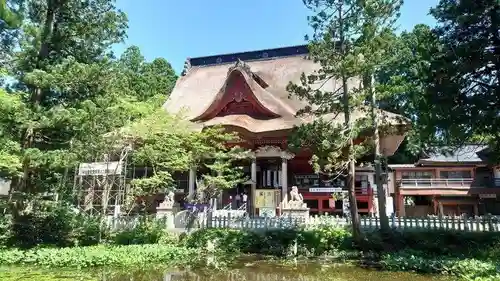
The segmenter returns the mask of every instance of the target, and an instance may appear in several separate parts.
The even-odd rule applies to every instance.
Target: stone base
[[[286,217],[290,217],[305,220],[303,221],[307,223],[307,222],[309,218],[309,208],[299,208],[301,209],[293,208],[283,208],[282,211],[282,216]]]
[[[158,219],[162,219],[165,221],[165,225],[167,229],[170,229],[175,228],[175,224],[174,219],[176,211],[172,208],[157,208],[156,213],[156,218]]]

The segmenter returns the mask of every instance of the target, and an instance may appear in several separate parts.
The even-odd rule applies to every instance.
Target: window
[[[402,172],[402,179],[428,179],[432,178],[432,172],[428,171],[413,171],[409,172],[409,171],[407,172]]]
[[[329,200],[321,200],[323,201],[322,204],[322,208],[325,209],[330,209],[329,202]]]
[[[335,203],[335,209],[342,210],[343,208],[343,201],[341,200],[336,200]]]
[[[403,184],[405,183],[407,184],[430,185],[431,183],[430,179],[434,178],[433,177],[433,173],[429,171],[408,171],[406,172],[402,172],[402,176]]]
[[[318,200],[304,200],[304,203],[306,203],[307,207],[311,209],[318,209]]]
[[[358,209],[368,209],[369,205],[368,206],[368,202],[357,202],[357,205]]]
[[[368,179],[368,175],[356,175],[355,178],[355,187],[367,187],[369,182]]]
[[[440,178],[451,179],[457,179],[468,178],[472,178],[472,174],[470,170],[461,170],[457,171],[441,171],[440,174]]]

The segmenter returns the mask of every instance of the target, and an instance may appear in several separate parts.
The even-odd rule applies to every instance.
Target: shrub
[[[2,248],[10,246],[11,242],[12,234],[11,235],[12,220],[10,215],[5,215],[7,216],[1,216],[0,219],[0,248]]]
[[[56,207],[47,211],[35,211],[25,214],[19,214],[13,215],[12,230],[12,236],[15,238],[14,245],[24,248],[28,248],[43,244],[48,245],[53,245],[61,247],[70,246],[74,244],[72,232],[72,225],[74,216],[68,208],[60,207]]]
[[[144,244],[151,244],[158,243],[165,235],[165,225],[160,221],[145,217],[141,218],[137,225],[133,228],[128,228],[114,232],[112,236],[112,241],[116,244],[121,245]]]
[[[423,252],[413,251],[410,250],[384,256],[381,263],[384,269],[394,271],[412,271],[420,273],[433,273],[453,275],[454,276],[469,280],[476,280],[476,278],[496,276],[497,272],[497,268],[500,264],[490,261],[484,261],[468,258],[436,257]]]
[[[456,256],[473,256],[477,258],[485,258],[496,255],[492,252],[500,246],[500,234],[492,232],[464,232],[442,231],[412,231],[398,232],[394,231],[389,234],[382,234],[377,232],[369,233],[366,237],[365,243],[360,244],[361,249],[366,251],[381,252],[393,252],[406,249],[415,250],[433,255]]]
[[[80,214],[74,217],[72,234],[74,238],[75,244],[79,246],[90,246],[99,244],[99,242],[107,239],[110,235],[108,229],[104,228],[101,228],[101,218],[96,216],[92,216],[84,214]]]
[[[2,232],[7,233],[11,239],[8,240],[8,246],[14,246],[22,248],[30,248],[38,246],[51,246],[64,247],[81,245],[85,246],[98,244],[101,238],[107,238],[107,233],[105,229],[101,231],[100,226],[101,221],[99,217],[84,214],[80,214],[70,207],[62,205],[51,205],[46,208],[40,210],[36,209],[29,213],[12,215],[10,219],[6,219],[10,223],[4,223],[6,229],[2,231],[2,226],[0,226],[0,238]]]
[[[185,237],[183,241],[187,247],[196,248],[205,248],[209,240],[215,242],[218,248],[223,251],[231,253],[235,252],[260,254],[278,256],[296,255],[309,256],[321,255],[327,253],[338,250],[346,250],[351,248],[352,241],[350,233],[344,229],[328,226],[324,226],[313,229],[277,229],[260,231],[227,229],[205,229],[199,230]],[[296,252],[292,249],[296,248]]]

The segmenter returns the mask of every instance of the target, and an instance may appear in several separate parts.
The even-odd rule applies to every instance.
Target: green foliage
[[[124,51],[117,63],[120,71],[121,71],[121,79],[119,82],[120,88],[124,91],[137,96],[140,101],[147,101],[153,99],[157,99],[158,102],[163,103],[165,95],[171,92],[175,83],[177,77],[172,67],[165,59],[161,58],[154,59],[152,62],[146,62],[139,49],[137,46],[131,46]]]
[[[108,266],[133,266],[157,264],[174,265],[185,265],[189,264],[193,265],[200,261],[201,257],[196,249],[191,249],[167,245],[161,245],[155,244],[153,245],[106,246],[102,245],[98,246],[63,248],[50,248],[26,250],[26,251],[16,249],[4,250],[0,250],[0,264],[5,265],[12,265],[21,264],[48,267],[79,267],[77,268]]]
[[[12,223],[12,219],[10,215],[4,215],[0,217],[0,248],[2,248],[6,247],[10,245],[11,241],[12,233],[11,235]]]
[[[498,69],[500,69],[500,36],[498,32],[500,24],[500,3],[495,0],[476,1],[472,0],[461,1],[441,0],[437,6],[431,10],[431,14],[436,18],[438,24],[434,31],[439,39],[440,48],[433,56],[430,66],[432,75],[428,82],[428,90],[425,96],[431,115],[426,125],[430,128],[436,128],[438,140],[450,145],[461,145],[465,142],[470,142],[472,137],[482,136],[481,143],[490,144],[492,160],[498,160],[500,153],[500,139],[499,134],[500,118],[498,114],[499,88]]]
[[[77,280],[84,281],[98,281],[98,278],[94,278],[94,274],[87,272],[83,272],[80,270],[63,269],[59,270],[49,269],[44,269],[28,267],[8,266],[10,267],[0,267],[0,279],[3,281],[28,280],[47,281],[73,281]]]
[[[19,0],[1,1],[2,21],[6,15],[21,22],[9,25],[9,30],[0,30],[0,38],[10,45],[0,53],[2,77],[9,77],[8,91],[0,90],[0,111],[5,112],[0,119],[0,176],[14,178],[14,192],[23,193],[28,197],[40,192],[56,192],[69,195],[71,182],[69,176],[77,163],[102,160],[102,155],[117,147],[117,139],[107,137],[107,133],[116,131],[134,121],[154,113],[173,87],[177,78],[169,63],[162,59],[146,62],[136,47],[131,47],[118,59],[114,59],[110,49],[112,45],[123,41],[127,24],[126,15],[115,7],[115,0],[53,1],[26,0],[21,6]]]
[[[119,230],[113,233],[111,238],[114,244],[121,245],[146,244],[155,244],[160,242],[167,243],[169,242],[169,238],[165,230],[165,225],[164,221],[154,220],[147,218],[141,218],[137,225],[131,229],[127,229]]]
[[[135,147],[133,155],[133,160],[136,165],[151,167],[153,174],[149,177],[132,180],[134,196],[168,191],[176,189],[172,174],[178,171],[186,171],[193,167],[206,171],[202,176],[203,185],[198,186],[197,191],[204,194],[204,200],[217,196],[222,189],[231,188],[243,179],[239,169],[233,166],[235,160],[240,159],[244,151],[238,148],[227,148],[226,143],[236,138],[234,134],[227,133],[221,127],[201,128],[195,124],[182,119],[181,116],[171,116],[162,110],[157,110],[152,114],[133,123],[120,132],[124,139],[131,140]]]
[[[384,269],[394,271],[411,271],[428,274],[433,273],[452,275],[464,280],[497,280],[498,276],[497,268],[500,264],[490,261],[483,261],[475,259],[463,258],[436,257],[423,252],[408,251],[384,256],[381,263]]]
[[[99,225],[101,221],[96,218],[90,217],[83,214],[78,214],[70,208],[63,206],[51,206],[45,209],[37,208],[31,212],[18,214],[13,215],[8,233],[9,235],[8,244],[14,246],[25,248],[29,248],[37,246],[53,246],[64,247],[80,245],[84,246],[89,245],[95,245],[100,242],[100,238],[105,238],[105,234],[101,232]]]
[[[21,150],[20,142],[16,142],[16,138],[20,133],[16,126],[26,120],[29,114],[25,105],[19,96],[7,93],[4,89],[0,89],[0,112],[2,112],[0,119],[0,175],[7,178],[14,176],[16,176],[22,165]]]
[[[420,153],[428,149],[434,138],[435,130],[427,126],[430,117],[429,106],[424,94],[428,86],[427,80],[433,75],[430,69],[430,62],[438,47],[438,38],[432,31],[431,27],[420,24],[414,27],[412,31],[404,31],[396,39],[395,35],[391,59],[380,68],[376,78],[378,82],[376,91],[381,93],[379,103],[380,108],[392,112],[397,113],[411,120],[412,126],[398,152],[388,160],[394,163],[414,163],[418,158]]]
[[[364,250],[375,252],[387,252],[405,250],[412,250],[438,256],[469,257],[474,257],[480,259],[488,259],[493,256],[500,243],[500,234],[492,232],[480,232],[476,233],[472,232],[433,231],[414,231],[416,232],[407,231],[405,232],[394,232],[390,234],[382,235],[378,233],[372,233],[366,237],[365,243],[359,246]]]
[[[248,253],[268,255],[283,257],[291,256],[295,255],[292,249],[297,246],[297,255],[302,256],[317,256],[332,253],[338,250],[347,250],[352,249],[352,242],[350,233],[346,230],[329,226],[324,226],[314,229],[290,229],[268,230],[262,232],[227,229],[205,229],[197,231],[184,238],[182,241],[187,247],[194,248],[205,248],[209,242],[215,243],[218,248],[227,253]]]
[[[297,129],[293,138],[292,144],[297,147],[306,145],[312,149],[315,154],[316,170],[323,170],[329,173],[336,169],[344,170],[349,159],[359,158],[367,153],[371,147],[369,142],[365,143],[366,147],[349,148],[348,152],[344,150],[353,139],[367,136],[366,132],[371,132],[372,123],[370,119],[362,116],[369,116],[369,108],[365,106],[367,98],[367,94],[361,82],[366,75],[372,73],[386,63],[395,40],[391,34],[392,24],[397,17],[401,1],[316,1],[310,0],[303,3],[314,12],[314,16],[310,17],[310,24],[314,29],[314,34],[309,46],[311,59],[320,63],[321,69],[312,74],[303,76],[299,85],[290,84],[288,88],[293,94],[300,98],[308,101],[311,106],[303,109],[301,114],[311,114],[322,118],[314,122],[304,125]],[[343,116],[344,122],[337,120]]]

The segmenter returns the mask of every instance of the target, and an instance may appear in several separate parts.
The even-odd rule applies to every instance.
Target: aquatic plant
[[[203,262],[201,254],[195,249],[165,245],[152,245],[106,246],[105,245],[84,247],[60,248],[45,248],[25,250],[12,249],[4,250],[0,250],[0,264],[5,265],[31,265],[47,267],[77,267],[81,268],[86,267],[113,266],[138,266],[146,264],[159,264],[194,265],[198,262]]]
[[[464,258],[429,255],[425,253],[416,251],[401,251],[403,252],[385,255],[381,259],[380,264],[384,270],[397,271],[411,271],[421,273],[445,274],[455,276],[465,280],[484,280],[480,278],[490,278],[499,274],[500,262],[496,262],[491,260],[480,260],[472,258]],[[490,279],[493,280],[500,280],[498,279]]]

